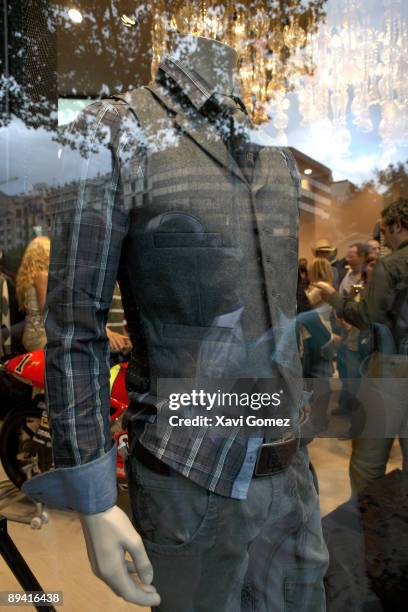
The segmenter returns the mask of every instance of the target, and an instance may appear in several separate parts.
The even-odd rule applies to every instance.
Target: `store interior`
[[[128,0],[64,0],[34,3],[3,1],[3,34],[6,42],[0,54],[7,94],[0,99],[0,146],[5,163],[0,175],[0,275],[15,281],[25,248],[36,237],[50,235],[55,211],[60,201],[72,197],[76,178],[62,175],[59,160],[64,130],[94,100],[125,92],[150,82],[176,31],[217,39],[236,48],[240,58],[240,82],[243,98],[254,125],[266,132],[274,145],[288,147],[297,163],[300,178],[299,255],[310,266],[324,241],[323,253],[333,267],[338,262],[345,274],[351,270],[362,274],[363,259],[355,269],[349,249],[376,242],[379,258],[389,253],[378,228],[382,209],[396,199],[408,197],[408,169],[407,165],[408,119],[406,82],[408,5],[384,0],[332,0],[276,2],[272,0],[166,2],[159,0],[145,3]],[[65,610],[76,612],[87,608],[113,611],[145,609],[120,600],[103,582],[92,576],[79,519],[75,513],[46,507],[47,520],[31,521],[43,513],[15,490],[8,495],[8,469],[0,468],[0,513],[9,518],[7,530],[45,591],[63,590]],[[327,423],[307,447],[318,478],[323,532],[330,538],[341,537],[342,519],[348,524],[346,538],[364,538],[349,521],[351,490],[349,473],[354,417],[339,408],[345,383],[335,355],[331,355],[326,406]],[[7,374],[0,381],[2,421],[18,402],[24,404],[36,385],[29,381],[29,395],[20,379],[14,386]],[[15,320],[1,326],[15,326],[15,346],[0,347],[1,362],[26,353],[21,341],[24,318],[21,314]],[[385,472],[394,474],[403,503],[406,484],[400,485],[402,461],[401,448],[395,435]],[[20,591],[19,584],[4,560],[0,558],[0,590]],[[15,445],[24,443],[24,425],[37,431],[42,419],[38,415],[21,423]],[[119,505],[131,516],[125,479],[119,484]],[[96,176],[94,190],[104,190],[103,176]],[[373,601],[367,589],[366,605]],[[385,605],[372,611],[391,610]],[[332,612],[340,609],[331,601]]]

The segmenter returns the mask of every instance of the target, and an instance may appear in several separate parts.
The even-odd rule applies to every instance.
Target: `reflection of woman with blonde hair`
[[[317,256],[313,261],[309,271],[309,279],[310,285],[306,293],[310,303],[313,308],[320,306],[324,306],[326,304],[321,297],[321,292],[317,287],[313,287],[313,283],[323,281],[333,286],[333,273],[332,268],[328,260]],[[324,310],[332,311],[334,310],[330,307]]]
[[[320,290],[313,285],[319,281],[323,281],[333,286],[333,273],[332,268],[328,260],[317,256],[312,262],[309,273],[310,286],[306,292],[307,297],[312,307],[318,315],[320,321],[330,335],[330,342],[328,346],[334,341],[334,345],[341,340],[337,335],[333,334],[332,324],[335,320],[335,313],[333,308],[322,299]],[[325,365],[324,369],[328,372],[332,372],[332,359],[329,359],[329,363]],[[330,351],[326,351],[331,355],[333,351],[333,346]]]
[[[312,423],[316,434],[326,431],[328,426],[328,410],[331,392],[329,380],[334,371],[333,363],[336,353],[336,347],[340,339],[333,331],[332,324],[335,319],[334,309],[322,300],[320,290],[312,285],[320,280],[333,285],[333,273],[330,263],[327,259],[316,257],[312,263],[309,273],[310,286],[306,291],[307,297],[313,309],[298,315],[298,322],[303,350],[303,370],[307,388],[314,392],[314,399],[311,406]]]
[[[27,247],[24,254],[17,274],[16,283],[16,293],[20,311],[25,312],[25,327],[22,340],[25,348],[29,351],[43,348],[46,343],[46,337],[43,319],[47,288],[49,259],[50,253],[50,241],[48,237],[40,236],[32,240]]]

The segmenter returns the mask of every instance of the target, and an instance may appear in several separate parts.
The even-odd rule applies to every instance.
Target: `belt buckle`
[[[266,476],[278,473],[283,471],[288,467],[293,456],[299,448],[299,438],[295,437],[290,437],[290,438],[262,444],[259,449],[254,471],[253,477]]]

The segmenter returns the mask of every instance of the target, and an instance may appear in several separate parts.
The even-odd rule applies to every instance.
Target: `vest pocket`
[[[157,248],[181,248],[185,247],[194,248],[220,248],[222,245],[221,235],[217,233],[204,233],[194,232],[178,233],[162,232],[154,234],[154,246]]]
[[[231,329],[229,328],[210,326],[192,326],[176,324],[163,324],[163,337],[169,338],[184,339],[195,341],[199,341],[205,338],[212,341],[217,340],[216,333],[222,331],[231,333]],[[220,341],[226,341],[223,337]]]

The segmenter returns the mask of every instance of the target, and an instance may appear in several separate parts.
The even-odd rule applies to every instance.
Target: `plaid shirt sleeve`
[[[46,361],[46,394],[52,429],[52,441],[55,470],[32,479],[25,484],[25,492],[35,499],[63,508],[72,508],[85,513],[100,512],[116,502],[116,448],[112,445],[109,408],[109,348],[105,328],[118,270],[122,243],[128,231],[129,213],[124,203],[120,169],[129,144],[128,135],[137,124],[126,105],[119,101],[102,101],[89,106],[64,136],[67,146],[63,162],[65,176],[79,176],[73,184],[72,195],[67,195],[57,208],[54,220],[49,274],[45,325],[47,334]]]

